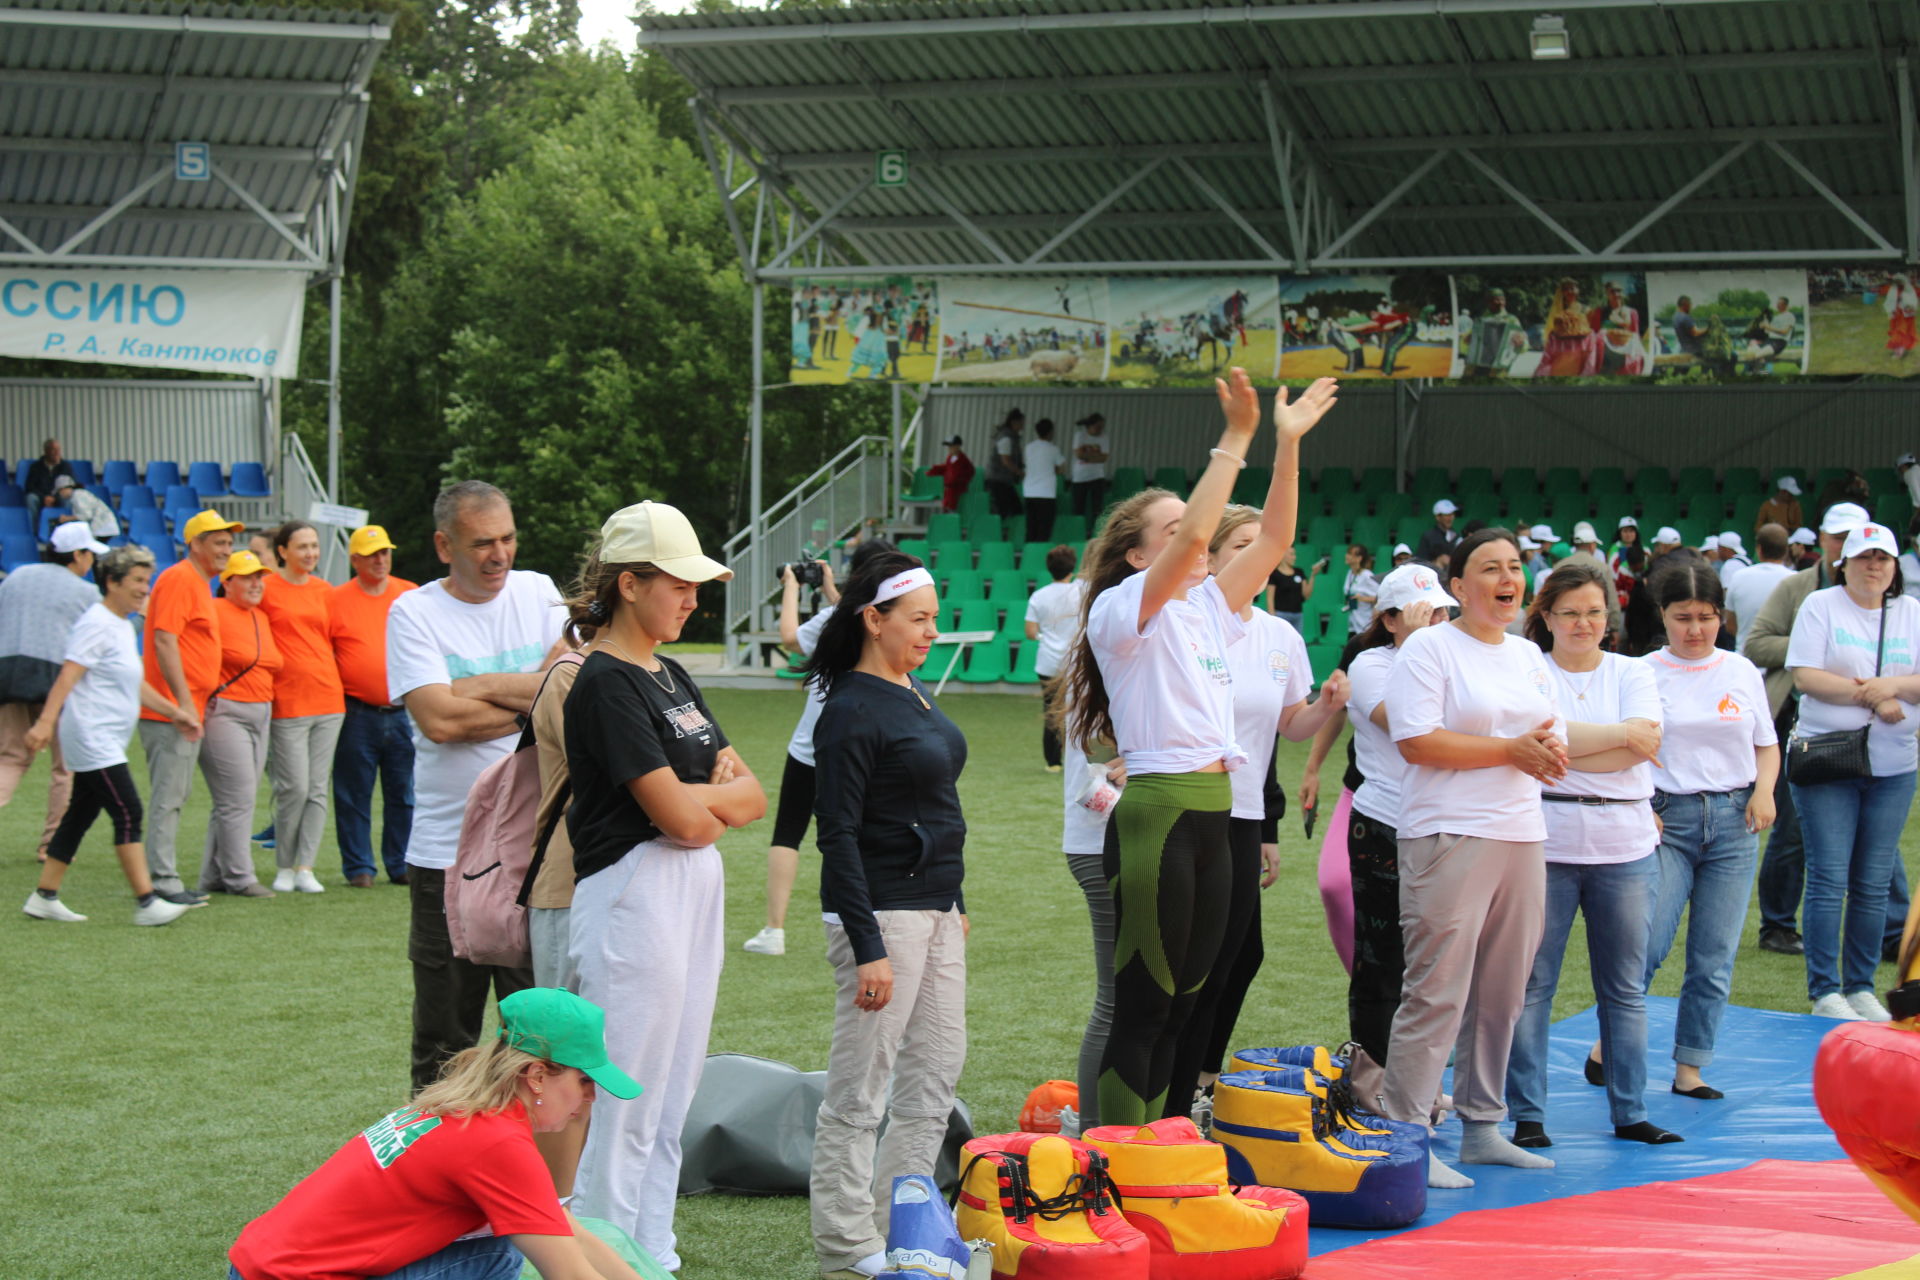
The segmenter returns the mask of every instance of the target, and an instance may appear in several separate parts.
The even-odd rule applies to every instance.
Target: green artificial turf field
[[[7,1136],[0,1248],[9,1275],[24,1277],[210,1277],[224,1274],[223,1251],[240,1228],[354,1134],[405,1099],[411,982],[405,958],[406,891],[345,889],[330,834],[318,862],[327,893],[256,901],[223,898],[164,929],[131,928],[126,888],[100,825],[78,856],[63,899],[93,920],[70,927],[28,920],[11,905],[0,927],[0,1025],[6,1026],[0,1113]],[[980,1133],[1011,1129],[1027,1090],[1047,1077],[1071,1078],[1093,983],[1085,906],[1059,851],[1061,779],[1040,768],[1038,698],[971,694],[944,699],[971,746],[961,790],[969,818],[970,1056],[960,1087]],[[826,1064],[833,995],[816,920],[817,858],[807,849],[783,958],[753,956],[738,947],[761,924],[767,821],[727,836],[729,950],[710,1047],[769,1056],[815,1070]],[[1283,877],[1263,896],[1267,959],[1240,1023],[1239,1044],[1340,1043],[1345,1033],[1345,976],[1328,941],[1310,851],[1295,815],[1282,824]],[[804,1200],[702,1196],[681,1201],[678,1224],[688,1280],[815,1277]],[[771,790],[801,698],[788,686],[773,692],[713,691],[711,709]],[[0,817],[1,851],[16,904],[31,891],[47,773],[41,764]],[[1737,1003],[1805,1011],[1801,961],[1757,951],[1750,927],[1733,978]],[[1560,1016],[1590,1004],[1583,936],[1575,932],[1556,1010]],[[193,876],[209,805],[198,783],[182,826],[182,862]],[[1294,790],[1306,748],[1282,744],[1281,777]],[[1654,991],[1674,995],[1680,974],[1669,963]],[[262,879],[272,878],[272,854],[260,853]]]

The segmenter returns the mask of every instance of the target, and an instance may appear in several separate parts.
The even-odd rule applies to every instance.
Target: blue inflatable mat
[[[1554,1170],[1534,1171],[1492,1166],[1464,1166],[1477,1185],[1462,1191],[1429,1191],[1426,1213],[1406,1230],[1417,1230],[1466,1211],[1530,1204],[1573,1195],[1734,1170],[1761,1159],[1823,1161],[1846,1158],[1816,1110],[1811,1091],[1812,1066],[1820,1041],[1836,1023],[1807,1015],[1729,1006],[1721,1027],[1713,1063],[1703,1074],[1727,1095],[1722,1101],[1697,1101],[1671,1093],[1671,1048],[1677,1000],[1648,997],[1649,1062],[1647,1098],[1650,1121],[1683,1135],[1685,1143],[1651,1147],[1614,1138],[1604,1090],[1585,1083],[1582,1064],[1599,1031],[1593,1008],[1554,1024],[1550,1038],[1547,1130],[1555,1145],[1544,1153],[1556,1161]],[[1397,1232],[1314,1228],[1310,1234],[1310,1254],[1316,1256]],[[1451,1164],[1458,1155],[1459,1120],[1450,1118],[1435,1134],[1434,1150]]]

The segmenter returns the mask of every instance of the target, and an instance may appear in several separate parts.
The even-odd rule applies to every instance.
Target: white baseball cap
[[[1794,496],[1800,496],[1802,491],[1798,481],[1792,475],[1780,475],[1774,483],[1777,490],[1784,491]]]
[[[1812,529],[1803,526],[1796,529],[1790,534],[1788,540],[1789,544],[1811,546],[1817,544],[1817,536]]]
[[[1710,534],[1705,538],[1700,547],[1701,552],[1717,551],[1721,545],[1721,537],[1717,534]]]
[[[1827,509],[1820,526],[1820,532],[1837,535],[1850,533],[1854,528],[1871,522],[1871,517],[1865,509],[1855,503],[1837,503]]]
[[[61,474],[54,479],[52,489],[56,492],[62,489],[79,487],[77,481],[69,474]]]
[[[1392,553],[1393,556],[1408,555],[1412,554],[1411,548],[1405,543],[1399,543],[1394,546]]]
[[[1719,534],[1719,545],[1723,548],[1728,548],[1741,553],[1744,549],[1741,537],[1737,532],[1726,531]]]
[[[649,563],[666,573],[689,582],[726,581],[732,578],[732,570],[704,555],[690,521],[677,509],[666,504],[646,501],[619,510],[602,525],[600,555],[603,564]]]
[[[1434,515],[1456,514],[1459,508],[1449,499],[1443,498],[1434,503],[1432,510]]]
[[[1897,558],[1899,554],[1897,543],[1891,531],[1883,525],[1868,522],[1857,526],[1848,533],[1842,553],[1842,560],[1851,559],[1870,550],[1879,550]]]
[[[1637,519],[1631,515],[1627,515],[1620,517],[1615,528],[1638,528]]]
[[[1422,600],[1432,603],[1436,608],[1453,607],[1456,603],[1441,586],[1438,572],[1429,565],[1413,563],[1392,570],[1381,582],[1375,604],[1377,610],[1399,610]]]
[[[1534,551],[1540,549],[1540,544],[1536,542],[1526,534],[1520,534],[1518,543],[1520,550],[1524,552],[1529,551]]]
[[[1913,464],[1920,460],[1916,458],[1915,454],[1911,452],[1905,452],[1896,461],[1896,468]]]
[[[97,555],[105,554],[110,550],[107,545],[95,539],[89,526],[83,521],[74,520],[57,525],[51,534],[51,548],[58,553],[71,553],[86,549]]]
[[[1574,527],[1571,540],[1576,544],[1589,543],[1598,543],[1599,539],[1592,524],[1586,521],[1579,521]]]
[[[1549,524],[1536,524],[1528,531],[1531,537],[1537,542],[1543,545],[1549,545],[1560,540]]]
[[[1681,535],[1673,528],[1669,526],[1662,526],[1657,531],[1653,540],[1656,545],[1664,544],[1679,545],[1682,541]]]

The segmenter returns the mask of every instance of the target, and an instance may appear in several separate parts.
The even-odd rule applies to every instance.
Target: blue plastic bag
[[[971,1251],[960,1236],[953,1214],[930,1176],[915,1174],[895,1177],[886,1255],[888,1270],[881,1273],[881,1280],[966,1280]]]

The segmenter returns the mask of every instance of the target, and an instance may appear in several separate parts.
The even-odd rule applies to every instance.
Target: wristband
[[[1245,469],[1247,464],[1244,458],[1238,457],[1223,449],[1217,447],[1210,449],[1210,455],[1225,458],[1233,462],[1241,469]]]

